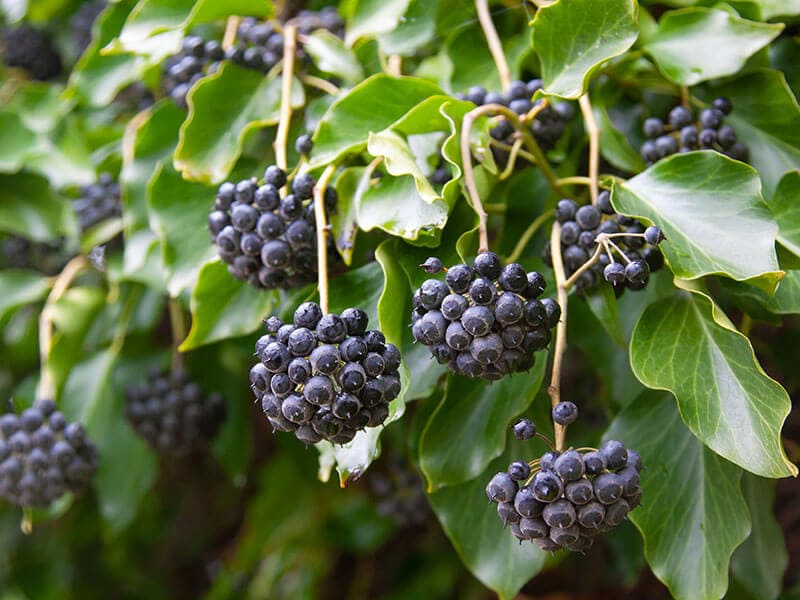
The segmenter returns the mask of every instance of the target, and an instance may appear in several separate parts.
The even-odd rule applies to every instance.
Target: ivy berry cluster
[[[202,441],[212,439],[225,419],[226,413],[225,401],[219,393],[205,394],[198,384],[190,380],[188,373],[179,367],[167,373],[162,373],[157,370],[151,371],[147,380],[129,387],[126,391],[126,404],[125,415],[132,427],[149,445],[160,453],[177,455],[186,453],[199,446]]]
[[[570,449],[563,452],[549,451],[531,462],[513,461],[507,469],[494,475],[485,488],[491,502],[496,503],[498,515],[505,525],[510,525],[512,534],[521,541],[535,541],[542,550],[555,551],[563,548],[577,552],[584,552],[592,546],[596,536],[619,525],[641,501],[640,474],[642,463],[640,455],[616,440],[608,440],[598,449]],[[562,402],[555,406],[552,414],[556,422],[562,424],[571,423],[578,414],[572,402]],[[513,427],[517,439],[531,439],[536,433],[534,423],[524,418]]]
[[[478,254],[472,265],[458,264],[445,270],[439,258],[429,258],[422,266],[430,275],[446,270],[445,281],[429,278],[413,293],[412,332],[415,340],[429,347],[434,358],[441,364],[448,364],[452,372],[472,378],[480,377],[491,381],[516,372],[527,371],[534,365],[536,352],[546,347],[551,338],[551,331],[558,322],[561,310],[557,302],[550,298],[538,299],[545,290],[545,278],[536,271],[527,272],[518,262],[504,265],[497,254],[488,251]]]
[[[673,154],[705,149],[713,149],[734,159],[747,162],[749,155],[749,148],[739,140],[733,127],[724,123],[724,118],[731,113],[733,106],[729,99],[721,97],[714,100],[711,107],[703,109],[697,115],[690,109],[682,105],[675,106],[669,113],[665,121],[656,117],[647,118],[643,124],[643,132],[648,139],[641,146],[640,153],[649,165],[665,157]]]
[[[347,308],[340,314],[324,314],[320,306],[313,302],[305,302],[295,310],[293,323],[284,324],[275,316],[266,321],[267,333],[256,342],[256,354],[260,360],[250,371],[250,379],[255,396],[269,422],[276,430],[295,433],[296,437],[308,445],[325,439],[335,444],[349,443],[360,429],[381,425],[389,415],[389,403],[399,395],[401,387],[398,371],[401,359],[399,350],[378,330],[368,330],[368,314],[359,308]]]
[[[650,273],[660,270],[664,264],[663,255],[657,245],[665,238],[658,227],[647,227],[634,218],[618,214],[612,208],[609,191],[603,191],[598,195],[597,204],[580,206],[572,199],[563,199],[558,202],[555,211],[556,220],[560,223],[561,252],[566,276],[570,277],[591,262],[591,268],[583,269],[574,284],[578,291],[585,292],[596,286],[602,278],[613,285],[618,296],[626,289],[641,290],[647,285]],[[543,259],[549,266],[553,266],[551,249],[549,242],[544,249]]]
[[[317,273],[317,245],[313,193],[316,181],[310,173],[300,173],[291,181],[291,193],[282,198],[279,191],[288,184],[286,172],[272,164],[266,169],[263,180],[245,179],[236,183],[226,182],[220,186],[216,195],[214,210],[210,213],[208,222],[212,241],[216,244],[220,258],[227,264],[229,273],[234,277],[261,289],[294,288],[314,281]],[[334,187],[327,187],[324,194],[325,212],[332,213],[336,210],[337,196]],[[328,247],[329,255],[335,256],[332,241]]]
[[[98,454],[81,424],[68,422],[62,413],[56,410],[56,403],[46,398],[20,414],[7,413],[0,416],[0,496],[11,502],[24,507],[46,507],[67,492],[79,493],[87,487],[98,466]]]
[[[110,173],[102,173],[96,182],[81,188],[79,197],[72,204],[80,222],[81,230],[85,231],[97,224],[110,218],[122,216],[122,209],[119,183],[114,180]]]
[[[2,36],[2,55],[3,61],[6,66],[25,69],[36,80],[45,81],[53,79],[61,73],[62,67],[61,57],[56,50],[50,35],[46,32],[23,23],[17,27],[7,29]]]

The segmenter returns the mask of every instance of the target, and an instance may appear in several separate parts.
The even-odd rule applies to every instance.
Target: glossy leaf
[[[445,487],[429,495],[430,502],[445,532],[467,568],[485,585],[495,591],[501,600],[511,600],[526,582],[533,577],[543,568],[547,555],[532,543],[521,544],[501,522],[493,505],[487,505],[485,486],[495,472],[506,469],[510,461],[519,459],[519,455],[510,451],[488,464],[475,478],[461,484]]]
[[[163,165],[154,172],[149,188],[148,197],[151,229],[158,235],[161,242],[161,252],[167,279],[167,289],[173,297],[194,283],[201,266],[216,255],[216,250],[209,236],[207,223],[210,208],[213,204],[214,189],[184,180],[170,165]]]
[[[26,127],[19,115],[15,113],[3,111],[0,115],[0,171],[10,173],[18,171],[24,163],[31,146],[35,143],[36,137],[34,133]]]
[[[188,178],[211,183],[219,183],[228,175],[241,153],[244,140],[248,133],[257,129],[277,123],[280,109],[281,78],[266,78],[262,73],[233,64],[225,64],[215,74],[205,77],[193,87],[188,97],[190,109],[188,118],[181,127],[179,140],[174,159],[175,167]],[[293,80],[291,103],[293,107],[302,106],[305,101],[303,89],[299,81]]]
[[[800,192],[800,171],[795,170],[786,173],[779,183],[773,197],[768,204],[778,224],[779,229],[777,239],[780,243],[794,254],[800,257],[800,204],[798,204],[798,196]]]
[[[619,440],[641,454],[645,469],[641,472],[642,504],[631,513],[630,518],[642,534],[647,561],[655,574],[669,589],[673,597],[679,600],[723,597],[728,585],[728,566],[733,550],[744,541],[750,529],[748,509],[740,488],[742,471],[704,446],[683,424],[672,399],[666,394],[645,393],[616,417],[605,437]]]
[[[10,270],[0,270],[0,289],[2,293],[0,297],[0,321],[4,318],[6,314],[18,307],[38,301],[46,296],[50,288],[49,279],[36,271]]]
[[[262,325],[261,321],[268,315],[276,300],[276,292],[265,292],[236,279],[227,272],[227,265],[216,260],[204,264],[199,272],[197,282],[193,289],[191,299],[192,325],[188,336],[180,346],[182,352],[219,340],[239,336],[257,331]]]
[[[353,9],[347,20],[346,35],[346,43],[352,47],[358,39],[367,36],[373,36],[383,33],[387,33],[395,29],[409,6],[410,0],[360,0],[352,4]]]
[[[701,7],[695,7],[666,13],[661,17],[657,33],[648,39],[645,49],[654,59],[660,70],[676,84],[691,86],[701,82],[734,74],[741,69],[750,57],[780,34],[783,25],[760,23],[743,19],[728,11]]]
[[[636,3],[632,0],[610,0],[601,3],[591,0],[559,0],[538,9],[532,23],[533,33],[533,45],[540,59],[544,89],[547,93],[566,98],[578,98],[586,91],[589,79],[604,61],[619,55],[632,46],[638,35],[636,24]]]
[[[385,129],[422,101],[429,96],[443,93],[440,89],[432,83],[412,77],[403,77],[397,78],[382,74],[378,74],[369,78],[332,104],[321,120],[314,136],[314,146],[311,158],[311,166],[314,167],[334,161],[349,152],[358,152],[366,147],[370,132],[376,132]]]
[[[660,161],[638,176],[614,186],[612,202],[621,213],[645,218],[661,228],[668,239],[660,245],[672,270],[679,277],[692,279],[711,274],[721,274],[736,280],[749,280],[768,291],[772,290],[781,276],[774,247],[777,226],[771,218],[762,201],[757,173],[750,167],[712,152],[703,151],[676,155]]]
[[[34,240],[46,241],[75,231],[76,227],[75,216],[67,202],[56,196],[45,178],[31,174],[21,173],[14,175],[0,175],[0,231],[17,233]]]
[[[772,599],[777,598],[781,592],[784,572],[788,564],[788,557],[783,532],[773,513],[775,494],[775,482],[745,473],[742,479],[742,491],[749,508],[752,524],[750,535],[747,539],[735,552],[731,561],[731,569],[734,576],[756,597]]]
[[[319,70],[325,73],[336,77],[351,85],[355,85],[364,80],[364,71],[353,51],[345,47],[339,38],[326,30],[319,30],[306,37],[303,43],[303,48],[311,57]]]
[[[648,387],[671,391],[675,396],[684,422],[695,435],[717,453],[747,470],[766,477],[781,477],[797,474],[797,469],[786,457],[781,443],[780,430],[791,405],[787,392],[776,382],[767,376],[757,361],[748,339],[733,328],[708,297],[699,293],[680,293],[649,306],[638,321],[631,340],[631,366],[638,379]]]
[[[421,436],[419,454],[420,466],[427,480],[429,490],[434,491],[446,486],[460,484],[473,478],[484,470],[491,461],[502,453],[505,446],[505,436],[513,418],[524,412],[535,398],[542,384],[547,364],[547,355],[543,352],[537,354],[535,367],[528,373],[519,373],[492,383],[449,375],[445,395],[431,416]]]
[[[634,150],[622,132],[617,129],[611,120],[604,106],[594,106],[593,112],[600,131],[600,148],[602,156],[611,164],[618,168],[631,173],[638,173],[645,170],[646,166],[639,153]]]

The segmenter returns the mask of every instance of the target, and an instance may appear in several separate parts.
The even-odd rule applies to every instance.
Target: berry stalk
[[[471,130],[475,120],[481,113],[482,106],[467,113],[464,117],[462,125],[461,140],[461,150],[462,166],[464,173],[464,180],[470,201],[479,219],[478,229],[479,235],[479,246],[478,253],[488,251],[488,238],[487,221],[488,215],[482,204],[474,177],[470,144]]]
[[[182,365],[182,355],[179,350],[179,346],[186,337],[187,333],[183,310],[178,300],[174,298],[170,298],[168,305],[169,309],[170,322],[173,346],[172,367],[173,370],[179,369]]]
[[[226,26],[222,42],[222,49],[226,51],[234,45],[241,20],[241,17],[235,15],[229,17],[226,23]]]
[[[53,398],[55,394],[52,377],[48,363],[48,359],[52,344],[53,333],[52,312],[55,304],[67,290],[74,279],[89,266],[87,259],[79,255],[68,262],[56,279],[39,317],[39,342],[40,364],[40,379],[37,390],[37,398]]]
[[[274,146],[277,166],[287,172],[287,143],[292,111],[291,100],[291,93],[296,50],[296,38],[297,30],[295,25],[289,23],[283,30],[284,40],[282,76],[281,103],[279,117],[278,129]]]
[[[564,355],[567,342],[566,336],[568,301],[568,289],[565,283],[565,273],[561,249],[561,224],[557,221],[553,224],[551,237],[552,259],[558,297],[558,302],[561,307],[561,317],[556,327],[556,340],[553,355],[553,360],[551,380],[548,390],[551,400],[551,407],[555,408],[560,402],[560,381]],[[556,450],[563,453],[565,446],[566,426],[557,424],[554,419],[554,431]]]
[[[327,243],[328,225],[326,220],[324,198],[329,182],[335,171],[335,165],[331,164],[326,167],[314,188],[314,209],[316,225],[318,272],[318,287],[320,298],[320,304],[323,314],[328,314],[329,308],[328,276],[327,261]]]
[[[479,21],[485,36],[499,75],[503,91],[507,91],[511,83],[511,76],[510,71],[502,46],[499,36],[492,20],[488,4],[488,0],[475,0],[476,8]]]
[[[597,204],[598,190],[599,150],[599,129],[593,114],[592,108],[588,92],[580,97],[579,102],[585,125],[589,138],[589,168],[590,190],[591,202],[593,206]]]

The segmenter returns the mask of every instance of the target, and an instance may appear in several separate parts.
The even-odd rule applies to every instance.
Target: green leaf
[[[778,597],[782,589],[783,576],[788,564],[788,556],[782,530],[773,513],[773,507],[775,496],[775,482],[746,473],[742,479],[742,491],[749,508],[752,524],[752,529],[748,538],[735,552],[731,560],[732,574],[757,598],[773,599]]]
[[[175,168],[189,178],[210,183],[218,183],[227,176],[241,154],[244,141],[249,132],[278,122],[281,98],[281,78],[265,78],[262,73],[226,62],[217,72],[204,78],[193,87],[188,96],[189,116],[181,127],[179,140],[174,159]],[[292,87],[291,105],[296,108],[304,104],[305,98],[302,86],[295,78]]]
[[[727,11],[700,7],[694,7],[666,13],[661,17],[657,33],[649,38],[644,50],[650,54],[663,74],[677,84],[689,86],[708,80],[736,74],[750,57],[780,34],[784,25],[760,23],[743,19]]]
[[[74,233],[77,226],[74,214],[69,204],[55,195],[47,180],[39,176],[26,173],[12,175],[0,174],[0,231],[17,233],[36,241],[43,241]]]
[[[735,107],[731,114],[725,117],[726,122],[735,128],[738,137],[746,142],[749,150],[751,164],[757,169],[763,182],[765,198],[772,196],[780,180],[786,172],[796,168],[800,161],[800,105],[781,72],[766,69],[761,69],[746,74],[719,87],[714,87],[714,97],[721,95],[729,98]]]
[[[215,260],[203,265],[198,275],[197,282],[192,292],[191,301],[192,325],[188,336],[180,346],[182,352],[216,341],[251,333],[259,329],[262,319],[268,315],[276,300],[276,294],[257,289],[250,285],[235,279],[228,272],[225,264]]]
[[[0,171],[12,173],[17,171],[23,166],[31,146],[36,142],[36,135],[26,127],[19,115],[13,112],[1,111],[0,116]]]
[[[49,278],[35,271],[12,270],[0,270],[0,288],[3,292],[0,296],[0,322],[11,311],[21,306],[39,301],[46,296],[50,288]]]
[[[429,204],[440,198],[418,163],[407,141],[393,130],[389,129],[378,133],[370,133],[367,149],[370,154],[376,157],[382,157],[387,172],[395,176],[412,175],[418,196],[424,201]]]
[[[714,451],[745,469],[766,477],[781,477],[797,474],[797,469],[786,457],[781,443],[780,430],[791,405],[787,392],[776,382],[767,376],[757,361],[748,339],[733,328],[708,297],[702,294],[682,292],[648,306],[638,321],[631,340],[631,366],[638,379],[648,387],[670,391],[675,395],[682,418],[691,431]]]
[[[693,279],[711,274],[722,274],[736,280],[747,280],[771,292],[781,277],[774,246],[777,228],[762,201],[758,176],[752,168],[713,152],[702,151],[676,155],[660,161],[629,181],[614,185],[612,200],[615,207],[621,213],[645,218],[662,228],[667,240],[660,245],[672,270],[679,278]]]
[[[352,12],[347,16],[346,39],[346,44],[351,47],[361,38],[390,32],[395,29],[409,6],[410,0],[359,0],[352,3]]]
[[[361,182],[367,168],[361,167],[348,167],[340,172],[335,182],[338,199],[337,210],[330,218],[333,237],[336,247],[344,262],[348,267],[352,262],[353,252],[358,231],[357,214],[357,200],[368,185],[368,181]]]
[[[645,170],[646,166],[639,153],[633,149],[624,134],[617,129],[611,120],[604,106],[594,104],[593,111],[600,133],[600,148],[602,156],[613,166],[625,171],[633,173],[638,173]]]
[[[768,205],[778,224],[778,230],[777,241],[794,254],[800,258],[800,204],[798,204],[798,190],[800,190],[800,169],[786,173],[780,181],[774,195]]]
[[[605,328],[608,333],[613,340],[622,347],[625,347],[627,343],[627,338],[623,329],[617,299],[611,286],[602,285],[597,289],[586,296],[587,304],[601,326]]]
[[[760,7],[761,17],[765,20],[769,20],[778,17],[795,16],[800,15],[800,0],[749,0]]]
[[[440,7],[440,3],[427,0],[410,0],[407,11],[399,21],[396,27],[386,33],[378,34],[377,38],[381,50],[387,55],[412,56],[426,45],[432,43],[435,39],[436,34],[435,27],[435,14]]]
[[[510,422],[528,408],[538,393],[544,377],[547,361],[546,352],[538,353],[535,365],[531,373],[521,373],[506,377],[494,383],[473,380],[452,374],[448,377],[445,395],[431,416],[421,436],[419,451],[421,469],[426,478],[429,490],[436,490],[445,486],[459,484],[469,480],[481,473],[491,461],[502,453],[505,447],[505,440]]]
[[[332,33],[326,30],[318,30],[305,38],[303,42],[303,48],[311,57],[318,69],[324,73],[340,78],[349,85],[355,85],[364,80],[364,72],[362,67],[352,50],[345,47],[340,39]]]
[[[202,265],[215,256],[215,248],[209,237],[207,225],[209,208],[213,203],[214,191],[205,185],[186,181],[170,165],[162,163],[153,174],[149,188],[148,199],[151,229],[157,234],[161,242],[161,251],[167,279],[167,288],[171,296],[176,297],[185,289],[192,286]]]
[[[617,439],[641,454],[645,468],[641,474],[642,504],[631,513],[630,518],[644,537],[646,558],[656,576],[666,584],[675,599],[720,598],[724,596],[728,583],[728,565],[733,550],[746,539],[750,528],[748,510],[740,488],[741,470],[703,446],[683,424],[671,398],[665,394],[646,393],[619,414],[606,434],[607,438]]]
[[[621,54],[631,47],[636,40],[638,33],[636,25],[636,3],[632,0],[610,0],[600,3],[593,0],[559,0],[538,9],[532,23],[533,33],[532,42],[541,62],[541,75],[546,93],[566,98],[577,98],[586,92],[589,79],[604,61]]]
[[[430,204],[417,194],[414,176],[403,176],[397,177],[383,176],[357,199],[357,218],[360,228],[366,231],[378,228],[392,235],[415,241],[428,246],[439,245],[436,230],[444,227],[448,216],[448,206],[443,200],[435,200]]]
[[[393,77],[383,74],[378,74],[369,78],[333,103],[320,121],[314,137],[314,146],[310,162],[311,169],[335,161],[345,154],[365,149],[370,133],[380,131],[387,128],[427,97],[443,93],[438,87],[429,82],[411,77]]]
[[[510,462],[520,457],[510,449],[501,457],[491,463],[476,477],[469,481],[440,489],[429,495],[430,502],[444,530],[464,564],[482,583],[496,592],[501,600],[511,600],[528,580],[534,577],[544,566],[547,555],[532,543],[521,544],[502,524],[493,505],[487,505],[485,486],[494,473],[506,469]],[[512,444],[510,448],[519,448]]]
[[[158,467],[155,454],[150,451],[128,425],[124,417],[124,387],[138,379],[144,369],[140,362],[133,370],[112,351],[104,351],[89,357],[72,369],[61,395],[62,411],[71,419],[77,420],[85,425],[89,437],[96,445],[100,454],[100,465],[94,482],[100,501],[100,511],[112,534],[117,534],[127,527],[136,515],[139,503],[155,481]]]

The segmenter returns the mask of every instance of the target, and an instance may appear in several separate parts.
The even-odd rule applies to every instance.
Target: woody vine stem
[[[327,237],[329,232],[325,211],[325,192],[335,171],[335,165],[331,164],[324,171],[320,177],[313,191],[314,210],[316,225],[318,270],[318,287],[320,299],[320,306],[323,314],[327,314],[329,310],[328,267]]]

